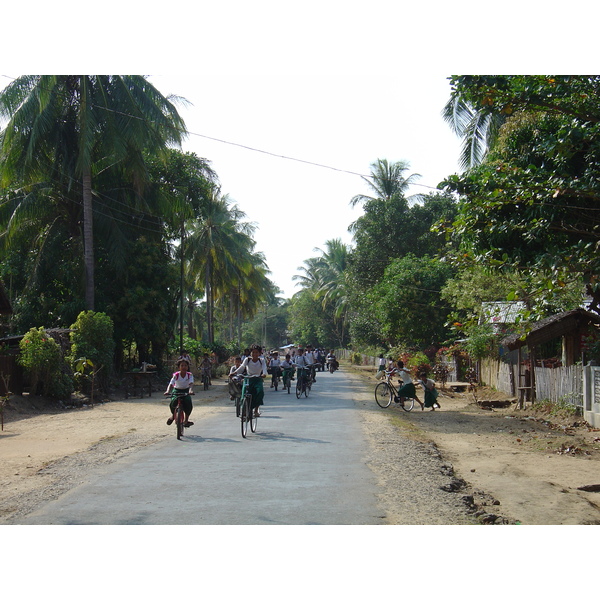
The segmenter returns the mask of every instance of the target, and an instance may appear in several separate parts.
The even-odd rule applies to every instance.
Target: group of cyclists
[[[287,388],[291,380],[304,377],[310,378],[312,382],[316,382],[316,371],[324,369],[326,364],[331,364],[338,368],[339,364],[332,349],[327,355],[322,349],[307,345],[306,349],[300,347],[285,355],[283,360],[276,349],[265,354],[260,346],[254,345],[251,349],[246,349],[243,356],[237,356],[229,374],[229,394],[232,401],[244,395],[246,391],[243,385],[249,386],[248,391],[252,394],[253,402],[252,406],[255,416],[260,416],[260,407],[263,403],[264,396],[263,379],[271,375],[270,387],[278,390],[278,380],[283,381],[283,389]]]
[[[264,403],[264,392],[263,381],[270,373],[271,377],[271,387],[276,387],[275,382],[282,378],[284,390],[290,380],[306,377],[315,383],[317,371],[327,368],[332,372],[340,366],[332,349],[327,355],[323,349],[307,345],[305,349],[300,347],[287,354],[281,360],[279,352],[275,350],[265,354],[261,345],[254,344],[244,351],[243,355],[235,357],[234,364],[230,369],[228,385],[230,398],[232,401],[249,391],[252,396],[252,408],[255,417],[260,416],[260,408]],[[191,372],[191,359],[187,353],[182,353],[177,362],[177,371],[173,374],[164,395],[172,397],[169,407],[171,414],[166,424],[171,426],[177,401],[174,391],[187,389],[188,393],[182,399],[185,416],[185,428],[194,424],[189,418],[193,408],[191,398],[193,393],[194,378]],[[212,372],[212,362],[206,353],[199,367],[201,374]]]

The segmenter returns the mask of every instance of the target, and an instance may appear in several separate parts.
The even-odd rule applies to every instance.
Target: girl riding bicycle
[[[193,409],[192,402],[190,394],[192,390],[194,382],[194,378],[192,374],[189,370],[189,364],[187,360],[182,359],[177,362],[179,370],[174,373],[164,394],[165,396],[169,396],[174,390],[188,390],[188,394],[184,395],[181,399],[183,405],[185,416],[185,421],[184,426],[189,427],[195,423],[189,421],[189,417]],[[167,425],[171,425],[173,421],[173,416],[178,400],[174,394],[169,405],[172,417],[167,420]]]
[[[250,356],[244,359],[239,368],[235,369],[229,375],[229,379],[235,375],[246,372],[246,375],[250,378],[244,379],[242,391],[243,398],[247,390],[252,396],[252,408],[256,417],[260,416],[259,406],[263,405],[264,392],[263,385],[263,380],[267,375],[267,369],[265,360],[260,356],[262,348],[256,344],[251,347],[251,352]]]

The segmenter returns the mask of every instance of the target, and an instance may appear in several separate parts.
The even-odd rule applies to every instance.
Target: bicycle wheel
[[[401,405],[403,409],[407,412],[409,412],[413,409],[415,401],[414,398],[402,398],[401,401]]]
[[[305,383],[304,392],[305,396],[307,399],[309,395],[312,387],[312,383],[309,378],[309,380]]]
[[[241,406],[241,396],[236,396],[235,401],[236,417],[240,418]]]
[[[256,432],[258,419],[254,414],[254,410],[250,407],[249,409],[250,417],[250,428],[253,433]]]
[[[278,390],[278,386],[279,382],[278,378],[275,378],[273,382],[275,390],[276,391]]]
[[[381,408],[385,408],[389,407],[392,401],[393,393],[390,387],[387,382],[384,381],[377,384],[375,390],[375,399],[377,403]]]
[[[299,379],[298,378],[296,385],[296,397],[299,399],[302,393],[302,381]]]
[[[204,375],[202,379],[203,379],[203,386],[204,390],[208,390],[209,386],[209,380],[208,375]]]
[[[177,439],[180,440],[184,433],[184,427],[185,415],[183,410],[181,407],[177,407],[175,411],[175,415],[176,431]]]
[[[241,429],[242,437],[246,438],[247,434],[248,426],[250,418],[250,399],[248,395],[244,399],[242,407],[241,418]]]

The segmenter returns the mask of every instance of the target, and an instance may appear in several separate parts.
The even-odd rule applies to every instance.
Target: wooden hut
[[[511,350],[518,350],[518,371],[517,386],[520,404],[522,407],[525,400],[535,401],[535,371],[533,367],[538,359],[545,358],[536,356],[536,348],[545,343],[560,337],[562,341],[562,366],[569,366],[583,359],[583,337],[589,333],[594,328],[600,326],[600,315],[580,308],[551,316],[532,324],[530,330],[524,335],[515,334],[508,336],[502,340],[502,345]],[[529,369],[523,360],[522,351],[523,347],[527,348],[529,359]]]

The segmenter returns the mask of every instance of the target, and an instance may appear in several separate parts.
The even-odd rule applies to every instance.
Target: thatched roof
[[[510,350],[514,350],[526,345],[530,347],[533,347],[556,338],[573,333],[592,324],[600,325],[600,314],[590,312],[583,309],[576,309],[574,310],[565,312],[550,316],[533,324],[530,330],[523,339],[521,334],[514,334],[506,337],[500,342]]]

